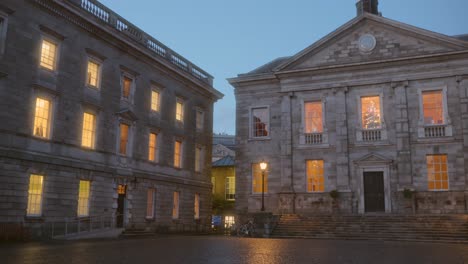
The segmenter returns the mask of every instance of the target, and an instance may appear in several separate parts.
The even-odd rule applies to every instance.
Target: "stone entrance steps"
[[[357,215],[321,215],[311,216],[289,215],[282,215],[275,229],[273,230],[272,237],[279,238],[310,238],[333,239],[366,239],[422,241],[457,242],[468,242],[468,215]]]

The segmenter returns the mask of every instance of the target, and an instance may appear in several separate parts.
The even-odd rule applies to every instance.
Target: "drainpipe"
[[[292,106],[293,98],[295,97],[294,92],[290,92],[289,94],[290,102],[290,131],[291,151],[290,159],[291,165],[291,189],[293,194],[292,209],[293,214],[295,214],[296,210],[296,202],[295,204],[296,198],[296,193],[294,187],[294,171],[293,167],[294,161],[294,154],[293,156],[294,150],[294,140],[293,121],[293,116],[292,112],[293,108]]]

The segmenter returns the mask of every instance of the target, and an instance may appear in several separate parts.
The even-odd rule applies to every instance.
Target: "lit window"
[[[158,91],[152,90],[151,93],[151,110],[156,112],[159,111],[160,107],[160,93]]]
[[[305,122],[305,133],[322,133],[323,131],[322,109],[322,102],[318,101],[319,102],[307,102],[304,104],[304,108],[305,114],[304,112]]]
[[[307,191],[310,192],[323,192],[324,190],[324,164],[323,160],[309,160],[306,162],[307,176]]]
[[[147,205],[146,214],[146,218],[151,219],[155,218],[154,217],[154,211],[155,193],[155,189],[151,188],[147,190]]]
[[[204,125],[204,112],[200,110],[196,110],[196,129],[198,130],[202,130]]]
[[[197,192],[197,194],[195,194],[194,203],[194,217],[195,219],[199,219],[200,217],[200,196]]]
[[[94,61],[90,60],[88,61],[87,78],[87,85],[97,88],[99,83],[99,77],[100,65]]]
[[[126,155],[127,153],[128,142],[129,126],[126,124],[121,123],[120,126],[120,134],[119,149],[119,153],[123,155]]]
[[[174,192],[173,195],[173,201],[172,218],[174,219],[178,219],[179,217],[179,197],[180,193],[178,192]]]
[[[227,228],[231,228],[235,223],[235,217],[233,216],[225,216],[224,223],[224,227]]]
[[[47,40],[42,40],[41,51],[40,66],[53,71],[55,69],[57,53],[57,44],[54,43]]]
[[[252,128],[251,126],[253,138],[254,137],[265,137],[269,136],[269,112],[267,107],[262,107],[264,108],[253,108],[252,111]]]
[[[41,98],[37,97],[36,100],[35,112],[34,125],[33,135],[38,137],[45,138],[49,138],[50,130],[51,105],[51,101]]]
[[[177,98],[176,107],[176,120],[180,122],[183,122],[183,104],[182,100],[178,99]]]
[[[157,161],[157,134],[153,133],[150,133],[149,138],[149,152],[148,159],[151,161]]]
[[[214,195],[215,191],[215,177],[212,176],[211,178],[212,188],[212,192]]]
[[[423,104],[424,120],[424,124],[429,125],[440,124],[444,124],[443,97],[442,90],[436,91],[426,91],[422,93]]]
[[[362,124],[362,128],[365,129],[381,129],[381,116],[380,101],[380,97],[378,96],[372,96],[368,97],[362,97],[361,100],[361,106]]]
[[[203,150],[202,147],[198,147],[198,145],[195,149],[195,170],[196,172],[200,172],[202,169],[202,154]]]
[[[77,213],[79,217],[89,216],[89,208],[90,188],[90,181],[88,181],[80,180],[79,185],[78,209]]]
[[[88,113],[84,113],[83,118],[82,140],[82,146],[85,147],[89,148],[94,149],[95,145],[96,124],[96,119],[95,115]]]
[[[235,177],[226,177],[225,187],[225,199],[228,200],[235,200]]]
[[[117,191],[119,195],[125,195],[126,193],[127,186],[126,185],[122,185],[120,183],[117,187]]]
[[[42,215],[42,209],[43,187],[43,176],[39,175],[35,175],[33,173],[30,177],[28,193],[28,197],[27,214],[29,216],[38,216]]]
[[[256,164],[252,164],[252,192],[255,193],[262,193],[262,170],[260,169],[260,165],[261,164],[257,163]],[[268,193],[268,172],[266,169],[264,172],[264,184],[263,182],[264,188],[264,193]]]
[[[125,76],[124,75],[123,80],[122,97],[126,99],[130,99],[132,84],[133,86],[133,81],[132,79]]]
[[[179,168],[181,168],[182,162],[181,163],[182,149],[182,142],[180,141],[175,141],[174,146],[174,167]]]
[[[447,155],[427,155],[426,157],[427,165],[428,187],[429,190],[448,190],[448,176],[447,159]]]

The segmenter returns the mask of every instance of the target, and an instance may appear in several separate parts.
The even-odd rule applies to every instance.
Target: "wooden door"
[[[385,212],[385,202],[384,181],[384,177],[383,172],[364,172],[363,176],[364,184],[364,192],[365,212]]]

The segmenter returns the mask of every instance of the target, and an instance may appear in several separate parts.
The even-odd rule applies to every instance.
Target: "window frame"
[[[183,140],[181,139],[176,139],[174,140],[173,149],[173,164],[174,168],[181,169],[183,168]],[[176,142],[180,143],[179,156],[179,166],[176,166]]]
[[[426,154],[425,157],[426,161],[425,164],[426,174],[427,186],[427,190],[431,192],[443,192],[450,191],[450,182],[449,163],[449,155],[444,153],[445,154]],[[428,188],[431,181],[429,179],[429,167],[428,160],[427,160],[429,156],[436,157],[434,156],[438,156],[440,157],[444,156],[446,161],[446,169],[447,180],[446,178],[447,185],[447,189],[441,189],[443,188],[436,189],[435,187],[432,189]],[[432,182],[434,183],[434,187],[437,181],[435,178]],[[443,183],[442,179],[437,182]],[[440,166],[443,163],[439,163]],[[443,170],[439,171],[442,172],[442,171]]]
[[[271,139],[271,115],[270,106],[268,105],[260,105],[258,106],[251,106],[249,109],[249,127],[248,125],[249,133],[249,139],[254,140],[258,140]],[[268,113],[268,122],[267,127],[268,125],[268,131],[267,129],[268,134],[267,136],[263,136],[257,137],[253,135],[255,135],[254,131],[253,122],[253,111],[256,109],[261,109],[265,107]]]
[[[2,57],[5,53],[7,41],[8,25],[8,15],[5,13],[1,11],[0,12],[0,57]]]
[[[200,218],[200,201],[201,203],[200,199],[200,195],[199,193],[195,193],[194,200],[194,218],[195,220],[199,220]]]
[[[204,129],[205,119],[205,112],[202,108],[198,107],[196,107],[195,112],[195,122],[196,130],[199,131],[203,131]],[[200,113],[200,117],[199,115]]]
[[[256,162],[258,163],[251,163],[251,193],[254,195],[260,195],[262,194],[261,190],[260,192],[255,192],[254,181],[255,178],[254,171],[255,173],[254,166],[258,166],[258,170],[260,173],[260,175],[258,176],[261,182],[262,174],[261,176],[260,162]],[[267,168],[265,171],[265,183],[264,181],[265,186],[265,190],[264,194],[268,194],[269,189],[268,187],[269,179],[268,181],[269,176],[270,168],[271,163],[267,163]]]
[[[45,33],[42,33],[41,36],[39,44],[39,58],[38,62],[39,62],[38,68],[42,70],[54,73],[58,73],[58,67],[61,55],[61,41],[60,41],[56,38],[49,35]],[[56,47],[53,69],[50,69],[42,65],[42,46],[44,41],[46,41],[55,45]]]
[[[176,98],[175,111],[175,122],[178,124],[184,124],[185,112],[185,100],[180,97],[178,97]],[[181,118],[180,120],[178,119],[177,106],[179,104],[181,104],[181,109],[180,118]]]
[[[154,188],[148,188],[147,191],[146,211],[146,215],[145,218],[148,220],[153,220],[155,219],[156,199],[156,189]],[[150,194],[151,192],[151,197],[149,196]],[[151,207],[150,204],[150,200],[151,202]],[[151,208],[151,212],[149,211]]]
[[[86,62],[85,82],[85,86],[91,89],[98,90],[102,89],[101,88],[102,74],[103,60],[98,58],[95,56],[89,54],[88,53]],[[91,85],[88,81],[89,78],[88,73],[89,75],[88,67],[89,69],[89,64],[90,62],[94,63],[98,65],[97,74],[96,86]]]
[[[155,163],[158,163],[159,161],[159,144],[160,140],[159,139],[160,133],[156,131],[150,130],[148,134],[148,161]],[[154,154],[154,159],[152,160],[150,159],[151,141],[151,135],[155,135],[155,144],[153,148]]]
[[[34,107],[32,113],[33,114],[32,119],[32,136],[35,138],[45,140],[50,140],[52,139],[53,131],[54,118],[55,102],[55,98],[46,94],[39,92],[34,95],[33,100],[34,104],[33,102]],[[37,99],[41,99],[49,102],[48,124],[47,133],[47,137],[43,137],[36,135],[35,134],[36,111],[37,106]]]
[[[96,149],[96,145],[98,129],[98,115],[96,112],[85,109],[86,110],[82,111],[82,117],[81,142],[81,147],[87,149],[91,150],[95,150]],[[84,146],[83,144],[84,124],[84,118],[85,114],[88,114],[94,116],[94,121],[93,128],[94,126],[94,131],[92,135],[92,146]]]
[[[309,193],[325,193],[326,191],[326,183],[325,178],[326,180],[325,173],[325,160],[323,159],[307,159],[305,163],[306,183],[306,192]],[[323,173],[321,176],[323,179],[323,190],[315,191],[309,191],[309,178],[314,179],[315,176],[313,175],[309,175],[308,167],[308,163],[315,161],[321,161],[322,163],[322,167]],[[320,175],[316,175],[319,177],[320,177]]]
[[[90,216],[90,205],[92,190],[92,182],[89,180],[81,179],[79,180],[78,191],[77,210],[76,209],[77,217],[80,218],[85,218]],[[83,182],[87,182],[89,183],[88,194],[87,192],[87,197],[81,197],[80,195],[81,183]],[[86,198],[86,214],[80,214],[80,199],[83,199]]]
[[[132,139],[133,125],[132,123],[125,120],[119,120],[118,123],[118,128],[117,126],[118,131],[117,136],[118,134],[117,141],[117,147],[116,151],[119,156],[126,157],[132,157],[132,148],[133,144]],[[123,154],[120,152],[121,138],[121,127],[120,129],[121,124],[127,125],[128,126],[127,139],[126,152],[127,153]]]
[[[134,100],[134,96],[136,89],[136,76],[124,71],[121,72],[120,81],[120,95],[121,101],[123,101],[133,104]],[[125,79],[130,79],[131,81],[130,89],[129,93],[128,98],[124,97],[124,87]]]
[[[195,163],[194,170],[196,173],[201,173],[204,169],[203,162],[204,164],[204,147],[201,145],[197,145],[199,144],[195,145],[195,152],[194,159]],[[197,154],[198,151],[198,156]]]
[[[385,130],[384,112],[383,99],[383,94],[381,93],[370,93],[366,94],[363,94],[359,95],[358,106],[358,110],[359,116],[358,114],[359,124],[359,130],[363,131],[368,130]],[[379,101],[380,119],[380,128],[370,129],[365,128],[363,127],[362,118],[362,113],[363,115],[362,108],[362,99],[366,97],[379,97]]]
[[[181,195],[180,191],[174,191],[173,194],[173,202],[172,215],[172,219],[174,220],[178,220],[180,216],[180,195]]]
[[[28,189],[27,203],[26,212],[26,217],[42,217],[43,213],[43,209],[44,195],[45,176],[43,174],[31,173],[29,174]],[[42,182],[41,183],[41,187],[40,200],[37,204],[36,202],[35,205],[39,204],[39,213],[29,213],[31,204],[30,202],[31,200],[31,180],[32,176],[36,176],[41,177]]]
[[[419,124],[425,127],[438,126],[447,126],[451,124],[450,119],[448,112],[447,93],[447,86],[435,86],[437,87],[426,88],[422,88],[418,89],[419,111]],[[424,115],[423,94],[426,92],[433,92],[436,91],[441,91],[442,95],[442,99],[443,115],[444,123],[442,124],[425,124],[424,119]]]
[[[150,112],[155,113],[160,113],[161,111],[161,98],[162,92],[160,88],[154,85],[151,85],[150,94]],[[158,94],[157,109],[153,109],[153,93],[157,93]]]
[[[235,176],[227,176],[225,179],[225,199],[228,201],[235,201],[236,190],[235,189],[236,185]],[[233,184],[233,186],[231,186],[230,180],[232,180]],[[230,198],[230,195],[234,196],[232,197],[234,198]],[[233,189],[233,191],[231,194],[231,189]]]
[[[325,109],[325,104],[323,99],[319,99],[315,100],[304,100],[303,102],[302,113],[302,117],[303,125],[302,132],[305,134],[324,134],[326,130],[325,127],[325,114],[324,107]],[[306,104],[309,103],[317,103],[320,102],[322,110],[321,117],[322,125],[321,132],[309,132],[311,133],[306,132],[307,123],[306,114]]]

